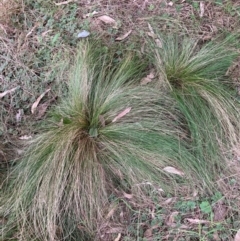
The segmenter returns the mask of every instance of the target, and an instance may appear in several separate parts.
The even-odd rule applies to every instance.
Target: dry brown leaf
[[[188,218],[186,219],[189,223],[194,224],[207,224],[211,222],[207,220],[194,219]]]
[[[112,18],[106,15],[101,15],[103,16],[98,17],[98,19],[107,24],[116,24],[116,21]]]
[[[149,74],[140,81],[140,85],[145,85],[152,81],[155,77],[154,70],[152,69]]]
[[[163,46],[162,43],[160,39],[155,39],[156,45],[160,48],[164,47]]]
[[[131,34],[132,30],[129,31],[123,35],[119,37],[116,38],[117,41],[120,41],[125,39]]]
[[[132,199],[133,195],[132,194],[128,194],[124,192],[123,193],[124,197],[128,199]]]
[[[47,93],[51,90],[50,88],[48,89],[38,97],[36,101],[34,102],[31,108],[31,113],[34,114],[38,105],[41,100],[45,95]]]
[[[55,2],[55,5],[58,6],[65,5],[69,3],[76,1],[74,0],[70,0],[66,1],[58,3]]]
[[[147,32],[148,36],[152,37],[153,38],[157,37],[156,36],[151,25],[148,23],[148,27],[150,31],[151,32]]]
[[[121,237],[121,233],[118,233],[118,236],[113,240],[115,241],[119,241]]]
[[[27,140],[32,139],[32,138],[31,134],[30,136],[25,135],[18,138],[21,140]]]
[[[150,32],[147,32],[147,34],[148,36],[153,38],[154,40],[156,36],[154,36],[156,35]]]
[[[121,209],[120,215],[119,213],[120,220],[122,223],[125,222],[124,213]]]
[[[200,15],[199,13],[200,18],[202,18],[204,14],[204,3],[202,0],[200,3]]]
[[[180,213],[176,211],[174,213],[173,211],[168,219],[168,221],[166,223],[167,225],[172,227],[175,226],[175,216],[176,216]]]
[[[131,107],[129,107],[127,108],[115,117],[112,122],[114,123],[115,122],[126,115],[127,114],[131,111]]]
[[[182,176],[185,174],[183,172],[173,167],[169,166],[168,166],[164,168],[163,169],[163,170],[169,173],[178,175]]]
[[[240,229],[239,229],[236,234],[234,240],[235,241],[240,241]]]
[[[112,217],[116,209],[116,206],[113,206],[106,216],[106,220],[107,220]]]
[[[3,91],[5,92],[0,93],[0,98],[2,98],[6,95],[16,90],[18,87],[14,87],[16,88],[13,88],[9,90]]]
[[[149,24],[151,23],[148,23],[148,27],[150,31],[151,34],[154,35],[155,35],[155,34],[151,25]]]
[[[162,203],[165,205],[166,205],[170,204],[173,200],[173,198],[169,198]]]

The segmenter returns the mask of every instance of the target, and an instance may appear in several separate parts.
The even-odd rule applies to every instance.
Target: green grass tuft
[[[238,143],[240,135],[239,114],[239,103],[235,98],[236,92],[231,81],[226,75],[228,69],[235,59],[237,55],[235,51],[229,47],[234,40],[234,37],[230,37],[217,43],[213,42],[201,46],[194,40],[187,38],[182,39],[174,36],[164,37],[158,36],[162,43],[162,48],[153,46],[153,50],[155,57],[154,62],[157,69],[158,69],[160,88],[170,92],[177,105],[182,117],[183,128],[187,131],[189,146],[194,157],[199,160],[199,171],[204,174],[202,179],[209,184],[218,179],[227,169],[225,157],[223,153],[230,150]]]
[[[149,183],[167,191],[173,191],[176,182],[182,183],[198,175],[198,171],[194,165],[188,167],[185,176],[176,178],[164,172],[163,168],[169,165],[180,169],[186,166],[186,162],[193,161],[194,157],[188,151],[185,143],[180,143],[184,133],[178,128],[179,123],[178,116],[173,115],[176,111],[171,99],[163,94],[159,96],[159,91],[140,85],[139,81],[145,73],[145,67],[140,60],[131,54],[117,64],[114,60],[114,55],[105,48],[95,44],[82,43],[71,71],[68,96],[50,113],[51,117],[45,124],[44,132],[36,137],[32,142],[24,158],[16,163],[10,176],[11,182],[7,184],[4,190],[7,201],[4,205],[4,215],[8,222],[3,228],[6,235],[16,227],[20,240],[42,240],[46,241],[61,240],[93,240],[97,232],[98,224],[104,215],[104,208],[109,206],[109,196],[118,191],[131,192],[143,197]]]

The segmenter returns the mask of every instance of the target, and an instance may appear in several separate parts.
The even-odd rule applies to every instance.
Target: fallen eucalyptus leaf
[[[169,173],[178,175],[182,176],[185,174],[183,172],[173,167],[169,166],[168,166],[164,168],[163,169],[163,170]]]
[[[38,105],[41,100],[45,95],[47,93],[51,90],[50,88],[48,89],[38,97],[36,101],[34,102],[31,108],[31,113],[34,114]]]
[[[164,47],[163,46],[162,43],[160,39],[155,39],[156,45],[160,48]]]
[[[155,77],[154,70],[152,69],[149,74],[140,81],[140,85],[145,85],[152,81],[154,78]]]
[[[115,39],[118,41],[124,40],[126,38],[131,34],[132,30],[129,31],[125,34]]]
[[[90,34],[91,33],[85,30],[81,31],[77,36],[79,38],[85,38],[89,36]]]
[[[207,224],[211,222],[207,220],[194,219],[188,218],[186,219],[189,223],[194,224]]]
[[[112,18],[106,15],[101,15],[103,16],[98,17],[98,19],[107,24],[116,24],[116,21]]]
[[[116,210],[116,206],[113,206],[106,216],[106,220],[107,220],[113,216],[113,215]]]
[[[133,195],[132,194],[128,194],[124,192],[123,193],[124,197],[128,199],[132,199]]]
[[[119,241],[121,238],[121,233],[118,233],[118,236],[113,240],[115,241]]]
[[[148,23],[148,27],[150,31],[150,34],[153,36],[155,36],[155,34],[151,25]]]
[[[16,90],[18,87],[14,87],[16,88],[13,88],[9,90],[3,91],[5,92],[0,93],[0,98],[2,98],[6,95]]]
[[[131,111],[131,107],[129,107],[127,108],[115,117],[112,122],[115,122],[119,119],[123,117],[128,113]]]

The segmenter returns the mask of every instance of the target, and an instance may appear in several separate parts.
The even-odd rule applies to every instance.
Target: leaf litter
[[[173,167],[169,166],[168,166],[164,168],[163,169],[163,170],[169,173],[174,174],[181,176],[185,175],[184,174],[183,172]]]
[[[117,41],[121,41],[127,38],[132,32],[132,30],[129,30],[128,32],[123,35],[116,38]]]
[[[97,18],[106,24],[114,24],[115,25],[116,24],[116,20],[115,20],[112,18],[106,15],[103,15]]]
[[[18,90],[18,86],[9,90],[3,91],[5,92],[0,93],[0,99],[7,95],[8,94],[14,92],[17,88]]]
[[[127,108],[116,116],[112,121],[113,123],[120,119],[130,112],[131,111],[131,107],[129,107]]]
[[[152,81],[155,77],[154,69],[151,69],[150,73],[140,81],[140,85],[146,85]]]
[[[49,89],[48,89],[39,96],[36,101],[32,104],[31,109],[31,113],[34,114],[35,113],[38,106],[41,100],[51,89],[50,87]]]

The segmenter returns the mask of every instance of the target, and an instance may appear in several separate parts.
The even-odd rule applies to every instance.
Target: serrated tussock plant
[[[105,48],[97,45],[84,42],[80,45],[76,59],[71,69],[68,96],[54,110],[49,113],[50,117],[44,125],[43,132],[34,138],[23,159],[16,163],[9,178],[9,182],[4,186],[3,215],[8,222],[3,227],[3,232],[6,237],[9,231],[16,229],[19,240],[39,240],[43,241],[64,240],[94,240],[100,220],[104,215],[104,208],[108,206],[110,201],[109,196],[114,194],[115,190],[129,192],[133,192],[143,194],[147,186],[141,183],[154,183],[164,190],[173,189],[175,181],[182,182],[184,178],[175,179],[164,172],[163,168],[170,165],[180,168],[186,167],[186,162],[192,161],[192,165],[187,167],[185,178],[191,179],[192,176],[197,176],[198,172],[193,162],[194,157],[189,153],[185,144],[180,142],[184,133],[179,127],[178,115],[175,116],[171,113],[177,113],[171,99],[163,94],[159,96],[159,91],[145,86],[140,86],[139,81],[145,73],[145,67],[139,59],[130,54],[118,63],[114,60],[114,55]]]
[[[187,38],[180,38],[176,36],[168,36],[166,37],[158,36],[162,43],[161,48],[156,46],[156,44],[151,44],[154,56],[154,63],[158,71],[159,77],[158,87],[168,91],[176,102],[178,109],[182,114],[182,121],[188,134],[190,147],[194,156],[199,159],[199,166],[209,175],[209,179],[213,181],[219,176],[226,167],[223,152],[234,146],[238,143],[240,130],[239,113],[239,101],[237,103],[235,91],[230,79],[226,75],[229,68],[237,56],[236,51],[230,48],[231,43],[234,42],[234,37],[229,37],[218,42],[211,42],[201,46],[195,40]]]

